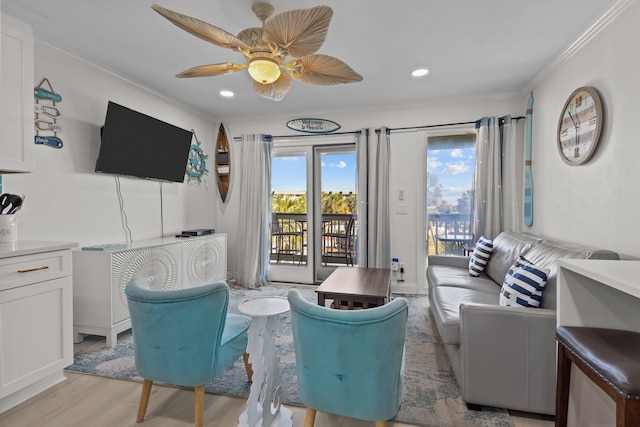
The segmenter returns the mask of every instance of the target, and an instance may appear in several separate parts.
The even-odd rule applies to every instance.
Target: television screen
[[[191,132],[109,101],[104,127],[102,133],[100,151],[96,166],[96,172],[118,174],[176,182],[183,182],[192,138]]]

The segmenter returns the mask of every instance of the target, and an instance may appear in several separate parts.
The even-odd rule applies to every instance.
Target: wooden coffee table
[[[353,267],[338,267],[316,290],[318,301],[318,305],[325,306],[325,299],[334,299],[334,308],[343,308],[347,309],[362,308],[368,308],[380,306],[389,301],[390,295],[390,270],[388,269]]]

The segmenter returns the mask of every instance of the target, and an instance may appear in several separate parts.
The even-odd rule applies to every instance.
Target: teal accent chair
[[[299,398],[306,407],[305,427],[313,427],[317,410],[358,419],[375,421],[377,427],[385,426],[385,421],[394,417],[399,409],[403,385],[405,336],[408,313],[408,301],[403,298],[396,298],[384,306],[363,310],[339,310],[319,306],[304,299],[295,288],[288,292],[295,351]]]
[[[175,290],[151,290],[143,278],[134,278],[126,285],[125,292],[127,297],[132,327],[136,368],[138,373],[144,380],[137,418],[137,422],[144,421],[153,380],[181,386],[195,387],[195,426],[203,426],[204,384],[212,380],[229,367],[243,354],[249,380],[253,376],[246,352],[248,330],[252,319],[246,316],[227,313],[229,298],[229,288],[225,283],[219,282],[197,287]]]

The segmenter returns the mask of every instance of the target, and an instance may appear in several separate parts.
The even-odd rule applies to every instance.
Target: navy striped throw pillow
[[[493,241],[489,239],[482,235],[477,242],[474,249],[469,261],[469,274],[476,277],[480,275],[485,268],[488,262],[493,250]]]
[[[546,284],[550,270],[545,268],[538,267],[526,260],[524,257],[520,256],[512,266],[505,277],[500,294],[499,304],[503,306],[540,307],[544,288]]]

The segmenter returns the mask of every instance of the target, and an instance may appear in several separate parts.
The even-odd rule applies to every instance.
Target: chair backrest
[[[363,310],[339,310],[322,307],[305,300],[296,289],[291,289],[288,294],[289,299],[298,378],[298,390],[300,399],[306,406],[322,411],[367,420],[384,420],[392,418],[398,412],[402,390],[404,359],[404,346],[409,303],[403,298],[397,298],[384,306]]]
[[[146,379],[185,386],[201,385],[211,380],[214,375],[219,345],[225,325],[229,296],[229,287],[221,282],[185,289],[162,291],[150,289],[144,280],[135,277],[125,287],[132,326],[136,366],[139,375]]]

